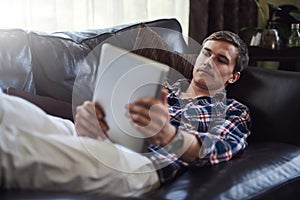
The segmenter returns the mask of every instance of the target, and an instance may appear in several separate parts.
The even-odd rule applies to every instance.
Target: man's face
[[[203,89],[213,90],[211,91],[223,89],[228,83],[232,83],[236,81],[239,76],[239,72],[234,74],[233,71],[234,67],[235,67],[238,54],[238,48],[228,42],[212,40],[208,40],[204,45],[196,61],[193,73],[193,82],[199,87]]]

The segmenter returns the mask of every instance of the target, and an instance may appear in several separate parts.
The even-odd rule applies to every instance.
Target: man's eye
[[[222,63],[223,64],[228,64],[227,60],[220,58],[218,58],[218,62]]]
[[[202,51],[203,55],[207,57],[211,56],[209,55],[211,54],[207,51]]]

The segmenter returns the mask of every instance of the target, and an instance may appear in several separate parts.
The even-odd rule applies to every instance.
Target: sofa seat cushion
[[[300,187],[300,148],[296,146],[282,143],[258,143],[249,146],[240,157],[218,165],[212,166],[207,166],[199,168],[192,168],[172,183],[167,184],[145,197],[141,198],[126,198],[129,199],[170,199],[191,200],[208,199],[212,200],[227,199],[234,199],[238,200],[243,199],[285,199],[293,194],[296,199],[300,194],[299,185]],[[11,192],[1,191],[1,198],[6,199],[52,199],[56,198],[79,199],[123,199],[123,198],[104,196],[88,196],[33,191],[19,191]]]
[[[69,103],[64,101],[55,99],[51,97],[37,95],[32,93],[23,91],[24,90],[9,87],[4,90],[4,92],[10,95],[22,98],[34,104],[40,108],[48,114],[58,117],[59,117],[73,121],[72,106],[73,105]]]
[[[274,195],[278,195],[276,191],[287,187],[292,194],[285,194],[288,196],[297,192],[300,196],[299,184],[300,186],[300,147],[292,145],[280,143],[257,143],[249,146],[241,156],[228,162],[213,166],[208,166],[197,168],[193,168],[173,183],[166,185],[150,197],[153,198],[176,199],[258,199],[263,195],[267,195],[275,199]]]

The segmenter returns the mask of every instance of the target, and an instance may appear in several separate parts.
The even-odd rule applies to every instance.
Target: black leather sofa
[[[249,146],[242,154],[228,162],[213,166],[208,166],[200,168],[192,168],[172,183],[165,185],[149,195],[137,199],[261,199],[298,199],[300,195],[300,108],[300,73],[266,69],[253,67],[249,67],[243,72],[239,82],[227,88],[228,97],[237,99],[250,107],[253,124],[251,129],[252,133],[249,139]],[[81,63],[93,48],[109,37],[113,36],[122,38],[121,33],[126,30],[137,28],[139,23],[114,27],[108,29],[88,30],[80,32],[42,33],[34,31],[14,30],[0,30],[0,86],[3,90],[8,87],[16,88],[9,91],[10,94],[20,96],[38,105],[48,113],[62,117],[70,118],[73,86]],[[4,188],[1,183],[0,199],[124,199],[119,197],[101,196],[89,196],[80,194],[60,193],[40,191],[30,191],[12,190]],[[172,50],[182,53],[196,53],[195,49],[190,49],[180,34],[182,28],[176,19],[162,19],[145,23],[151,27],[163,27],[174,31],[158,33]],[[131,49],[135,42],[134,33],[132,38],[128,38],[126,44],[120,39],[118,45]],[[177,70],[186,77],[191,78],[191,67],[180,66]],[[128,197],[127,199],[136,199]]]

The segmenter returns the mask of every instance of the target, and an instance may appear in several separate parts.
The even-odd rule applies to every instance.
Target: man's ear
[[[240,72],[236,72],[232,74],[232,76],[228,81],[228,83],[232,84],[233,83],[237,81],[240,77]]]

